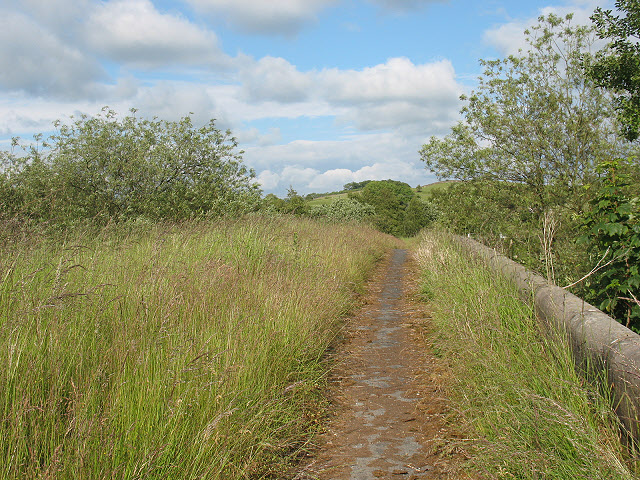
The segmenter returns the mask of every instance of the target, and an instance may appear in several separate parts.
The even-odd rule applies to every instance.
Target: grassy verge
[[[432,308],[438,334],[438,347],[451,366],[454,378],[451,388],[451,395],[463,420],[467,423],[471,438],[472,468],[487,478],[550,479],[564,480],[572,478],[611,479],[635,478],[623,462],[623,451],[618,438],[618,424],[608,401],[574,371],[570,348],[560,335],[543,335],[532,309],[520,301],[514,287],[460,250],[446,235],[427,233],[422,237],[416,253],[424,275],[422,292]]]
[[[27,236],[12,242],[21,229],[4,230],[0,247],[0,425],[0,478],[83,478],[280,478],[288,458],[295,458],[314,429],[325,368],[320,360],[374,263],[393,240],[369,228],[322,225],[308,220],[254,217],[243,221],[126,228],[112,227],[91,235],[70,237],[63,241]]]

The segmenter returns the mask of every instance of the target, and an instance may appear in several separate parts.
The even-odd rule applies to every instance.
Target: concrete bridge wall
[[[636,440],[640,440],[640,336],[616,321],[598,309],[563,289],[547,282],[544,278],[529,271],[519,264],[498,253],[494,250],[469,238],[456,236],[458,242],[469,251],[480,258],[495,271],[501,273],[516,284],[524,299],[533,301],[538,316],[567,333],[572,346],[577,366],[589,376],[602,379],[612,386],[616,405],[616,412],[630,433]]]

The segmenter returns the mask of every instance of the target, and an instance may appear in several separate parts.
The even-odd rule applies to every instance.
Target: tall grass
[[[0,260],[0,479],[77,478],[87,479],[126,478],[250,478],[282,477],[287,459],[295,457],[311,435],[321,399],[320,388],[325,372],[321,359],[373,264],[393,240],[369,228],[325,225],[300,219],[255,217],[238,221],[135,227],[111,226],[97,233],[69,235],[63,240],[17,234],[15,226],[1,235]]]
[[[438,347],[451,365],[454,378],[451,389],[456,408],[467,423],[474,442],[472,467],[490,478],[547,479],[617,479],[634,478],[625,464],[619,437],[619,425],[608,400],[599,393],[598,388],[585,382],[575,371],[569,345],[562,335],[548,331],[544,335],[532,309],[520,300],[515,287],[461,250],[446,234],[425,233],[417,249],[417,257],[423,271],[422,291],[432,308],[438,334]]]

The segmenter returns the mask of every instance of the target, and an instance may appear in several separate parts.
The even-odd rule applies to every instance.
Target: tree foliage
[[[411,198],[414,194],[410,186],[406,183],[392,180],[386,180],[382,181],[372,181],[366,184],[364,188],[358,193],[351,193],[350,197],[363,203],[373,206],[375,210],[375,214],[373,222],[377,229],[383,232],[398,236],[402,234],[402,223],[404,219],[404,212]]]
[[[10,205],[14,213],[49,221],[70,221],[87,218],[98,219],[122,219],[143,217],[150,219],[182,219],[202,215],[217,215],[242,212],[254,208],[260,197],[259,187],[254,181],[255,173],[244,166],[237,142],[230,132],[222,132],[216,128],[213,120],[197,129],[188,115],[177,122],[137,117],[135,110],[120,120],[114,111],[105,107],[100,115],[93,117],[81,115],[68,124],[56,122],[57,131],[42,146],[29,147],[23,157],[6,152],[3,157],[10,167],[5,169],[1,188],[2,202]]]
[[[351,198],[364,204],[371,205],[375,210],[375,214],[372,220],[377,229],[383,232],[398,236],[413,236],[421,229],[434,222],[438,214],[437,209],[432,205],[417,198],[412,188],[406,183],[393,180],[385,180],[383,181],[368,181],[360,192],[349,194]]]
[[[371,182],[371,180],[364,180],[366,181],[356,182],[350,182],[344,185],[343,187],[344,191],[349,191],[358,190],[364,188],[367,184]]]
[[[435,222],[438,218],[440,213],[438,208],[433,203],[420,200],[417,196],[412,197],[407,206],[404,213],[404,218],[402,226],[402,230],[403,236],[411,237],[417,235],[419,231]]]
[[[375,215],[375,208],[368,204],[363,203],[351,198],[340,198],[330,203],[318,205],[311,207],[310,212],[310,216],[316,218],[324,218],[330,221],[337,222],[367,222]]]
[[[640,34],[640,3],[636,0],[618,0],[614,3],[618,11],[623,12],[624,16],[614,15],[611,10],[604,10],[599,7],[591,17],[596,27],[596,31],[599,37],[611,41],[609,49],[600,51],[596,54],[596,60],[586,65],[587,74],[599,85],[611,89],[615,92],[616,104],[622,129],[622,136],[631,141],[636,140],[640,134],[640,45],[638,41]]]
[[[590,245],[593,256],[607,266],[588,279],[587,288],[588,299],[595,301],[600,309],[608,312],[636,331],[640,333],[640,200],[637,184],[633,190],[625,170],[631,164],[620,160],[614,160],[601,163],[599,169],[606,175],[602,184],[591,202],[591,209],[584,214],[584,225],[587,232],[580,238]]]
[[[611,158],[630,156],[636,147],[619,139],[613,96],[584,74],[584,66],[590,64],[597,37],[593,27],[574,25],[570,14],[563,18],[550,15],[539,18],[538,23],[525,32],[528,49],[506,58],[481,62],[485,69],[474,92],[462,97],[466,104],[462,111],[464,120],[452,128],[451,133],[442,139],[433,137],[420,151],[422,161],[440,177],[464,180],[442,195],[436,194],[433,199],[443,213],[442,221],[450,225],[459,233],[469,233],[503,250],[534,270],[550,273],[560,282],[570,283],[590,269],[587,257],[574,242],[583,211],[593,193],[582,187],[599,182],[598,164]]]
[[[264,199],[262,203],[262,210],[270,214],[288,214],[302,216],[309,214],[309,205],[307,199],[299,195],[297,191],[290,186],[286,198],[282,199],[273,194],[268,194]]]
[[[579,195],[581,186],[595,179],[595,166],[603,160],[623,153],[624,147],[615,139],[611,96],[597,87],[584,75],[582,67],[595,38],[592,28],[572,25],[570,14],[564,18],[551,15],[540,18],[537,25],[526,31],[529,50],[503,59],[480,61],[485,68],[477,88],[471,95],[462,97],[467,103],[462,112],[465,120],[454,127],[449,135],[443,139],[432,137],[420,152],[421,160],[441,178],[454,178],[462,180],[481,179],[504,182],[504,188],[521,184],[530,196],[528,207],[540,218],[550,207],[575,202],[574,208],[580,209]]]

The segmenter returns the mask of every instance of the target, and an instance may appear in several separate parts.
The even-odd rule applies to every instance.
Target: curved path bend
[[[337,363],[331,378],[331,396],[333,415],[325,432],[320,438],[320,446],[315,456],[295,478],[325,480],[411,479],[433,479],[466,478],[460,469],[464,453],[455,447],[456,431],[447,421],[447,406],[441,389],[447,370],[431,352],[425,333],[428,329],[428,315],[422,304],[415,299],[417,274],[408,251],[396,249],[372,281],[367,304],[346,326],[345,339],[335,352]]]

